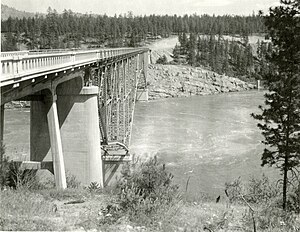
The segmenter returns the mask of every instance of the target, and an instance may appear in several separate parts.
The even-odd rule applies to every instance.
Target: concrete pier
[[[60,167],[59,171],[63,172],[63,166],[65,166],[65,170],[76,177],[83,185],[87,185],[92,182],[96,182],[103,186],[103,165],[101,156],[100,141],[100,134],[98,114],[98,104],[97,100],[98,92],[98,87],[82,87],[81,78],[77,78],[70,81],[65,82],[59,85],[56,90],[57,100],[55,105],[49,101],[47,94],[44,102],[32,102],[31,107],[31,122],[31,134],[30,138],[31,158],[32,161],[53,161],[55,171],[55,166]],[[62,150],[54,151],[59,153],[59,156],[51,155],[51,148],[56,144],[62,144]],[[56,125],[54,120],[56,106],[57,110],[58,120]],[[56,157],[63,157],[63,162],[56,164],[58,162]],[[56,132],[50,130],[56,127]],[[64,188],[64,186],[59,187]]]

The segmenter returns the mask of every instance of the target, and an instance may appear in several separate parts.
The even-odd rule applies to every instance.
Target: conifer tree
[[[270,8],[269,15],[265,16],[265,22],[274,46],[274,51],[271,57],[268,58],[272,65],[270,71],[264,78],[269,91],[265,96],[265,106],[259,106],[262,110],[261,114],[253,114],[254,118],[262,122],[257,125],[262,131],[266,147],[262,155],[262,166],[266,165],[275,166],[279,169],[282,175],[282,188],[283,192],[282,197],[282,206],[285,210],[287,206],[287,195],[289,184],[289,175],[295,168],[299,167],[300,161],[300,139],[299,135],[300,131],[300,79],[299,75],[300,71],[300,29],[299,24],[300,4],[298,0],[281,0],[281,6]]]
[[[188,51],[187,58],[188,64],[193,65],[191,66],[195,65],[196,61],[196,48],[197,42],[196,35],[193,33],[191,33],[190,36],[187,46],[188,47]]]

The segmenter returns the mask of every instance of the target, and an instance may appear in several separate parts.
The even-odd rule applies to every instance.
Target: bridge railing
[[[0,81],[3,82],[7,81],[11,79],[33,74],[36,73],[41,73],[43,72],[75,65],[92,62],[117,56],[122,55],[141,50],[142,49],[130,48],[119,48],[115,49],[109,49],[78,51],[71,51],[69,50],[65,52],[47,53],[39,54],[28,51],[20,52],[15,52],[1,53],[1,77]]]

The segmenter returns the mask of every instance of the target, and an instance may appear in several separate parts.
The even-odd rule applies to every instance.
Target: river
[[[135,112],[131,143],[131,150],[137,156],[146,157],[157,155],[160,161],[166,164],[167,169],[173,173],[175,182],[185,187],[187,179],[190,178],[189,185],[189,192],[191,196],[196,196],[200,193],[206,193],[216,195],[224,193],[224,184],[240,177],[245,180],[252,176],[261,176],[263,172],[270,176],[274,173],[273,169],[260,167],[261,159],[261,154],[264,148],[260,141],[263,139],[259,130],[256,126],[257,122],[249,115],[253,112],[259,112],[257,106],[263,103],[263,92],[255,91],[244,92],[182,98],[163,99],[147,102],[137,102]],[[27,160],[29,151],[29,109],[6,109],[5,114],[5,128],[4,141],[6,145],[6,154],[15,159]]]
[[[240,177],[246,181],[250,176],[259,177],[264,173],[272,178],[275,169],[261,168],[261,155],[264,147],[261,142],[263,138],[257,126],[257,122],[249,115],[254,112],[259,112],[258,105],[264,103],[263,92],[255,91],[243,92],[181,98],[164,99],[136,105],[132,136],[131,149],[137,156],[147,157],[157,155],[159,159],[173,174],[176,183],[185,188],[187,180],[190,177],[188,188],[189,195],[195,197],[203,193],[217,196],[224,193],[225,182],[230,182]]]

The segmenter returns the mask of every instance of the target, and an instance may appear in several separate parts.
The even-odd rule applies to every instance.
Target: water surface
[[[175,181],[184,187],[188,178],[190,177],[189,187],[192,195],[196,195],[200,192],[220,194],[224,192],[224,184],[240,177],[245,180],[252,176],[261,176],[263,172],[271,176],[275,170],[261,167],[261,154],[264,148],[261,142],[263,138],[257,126],[257,122],[249,115],[253,112],[259,112],[258,105],[263,103],[263,92],[255,91],[248,92],[230,93],[217,95],[201,96],[186,98],[163,99],[146,103],[138,103],[135,110],[134,123],[132,135],[131,149],[136,155],[144,157],[157,155],[175,176]]]

